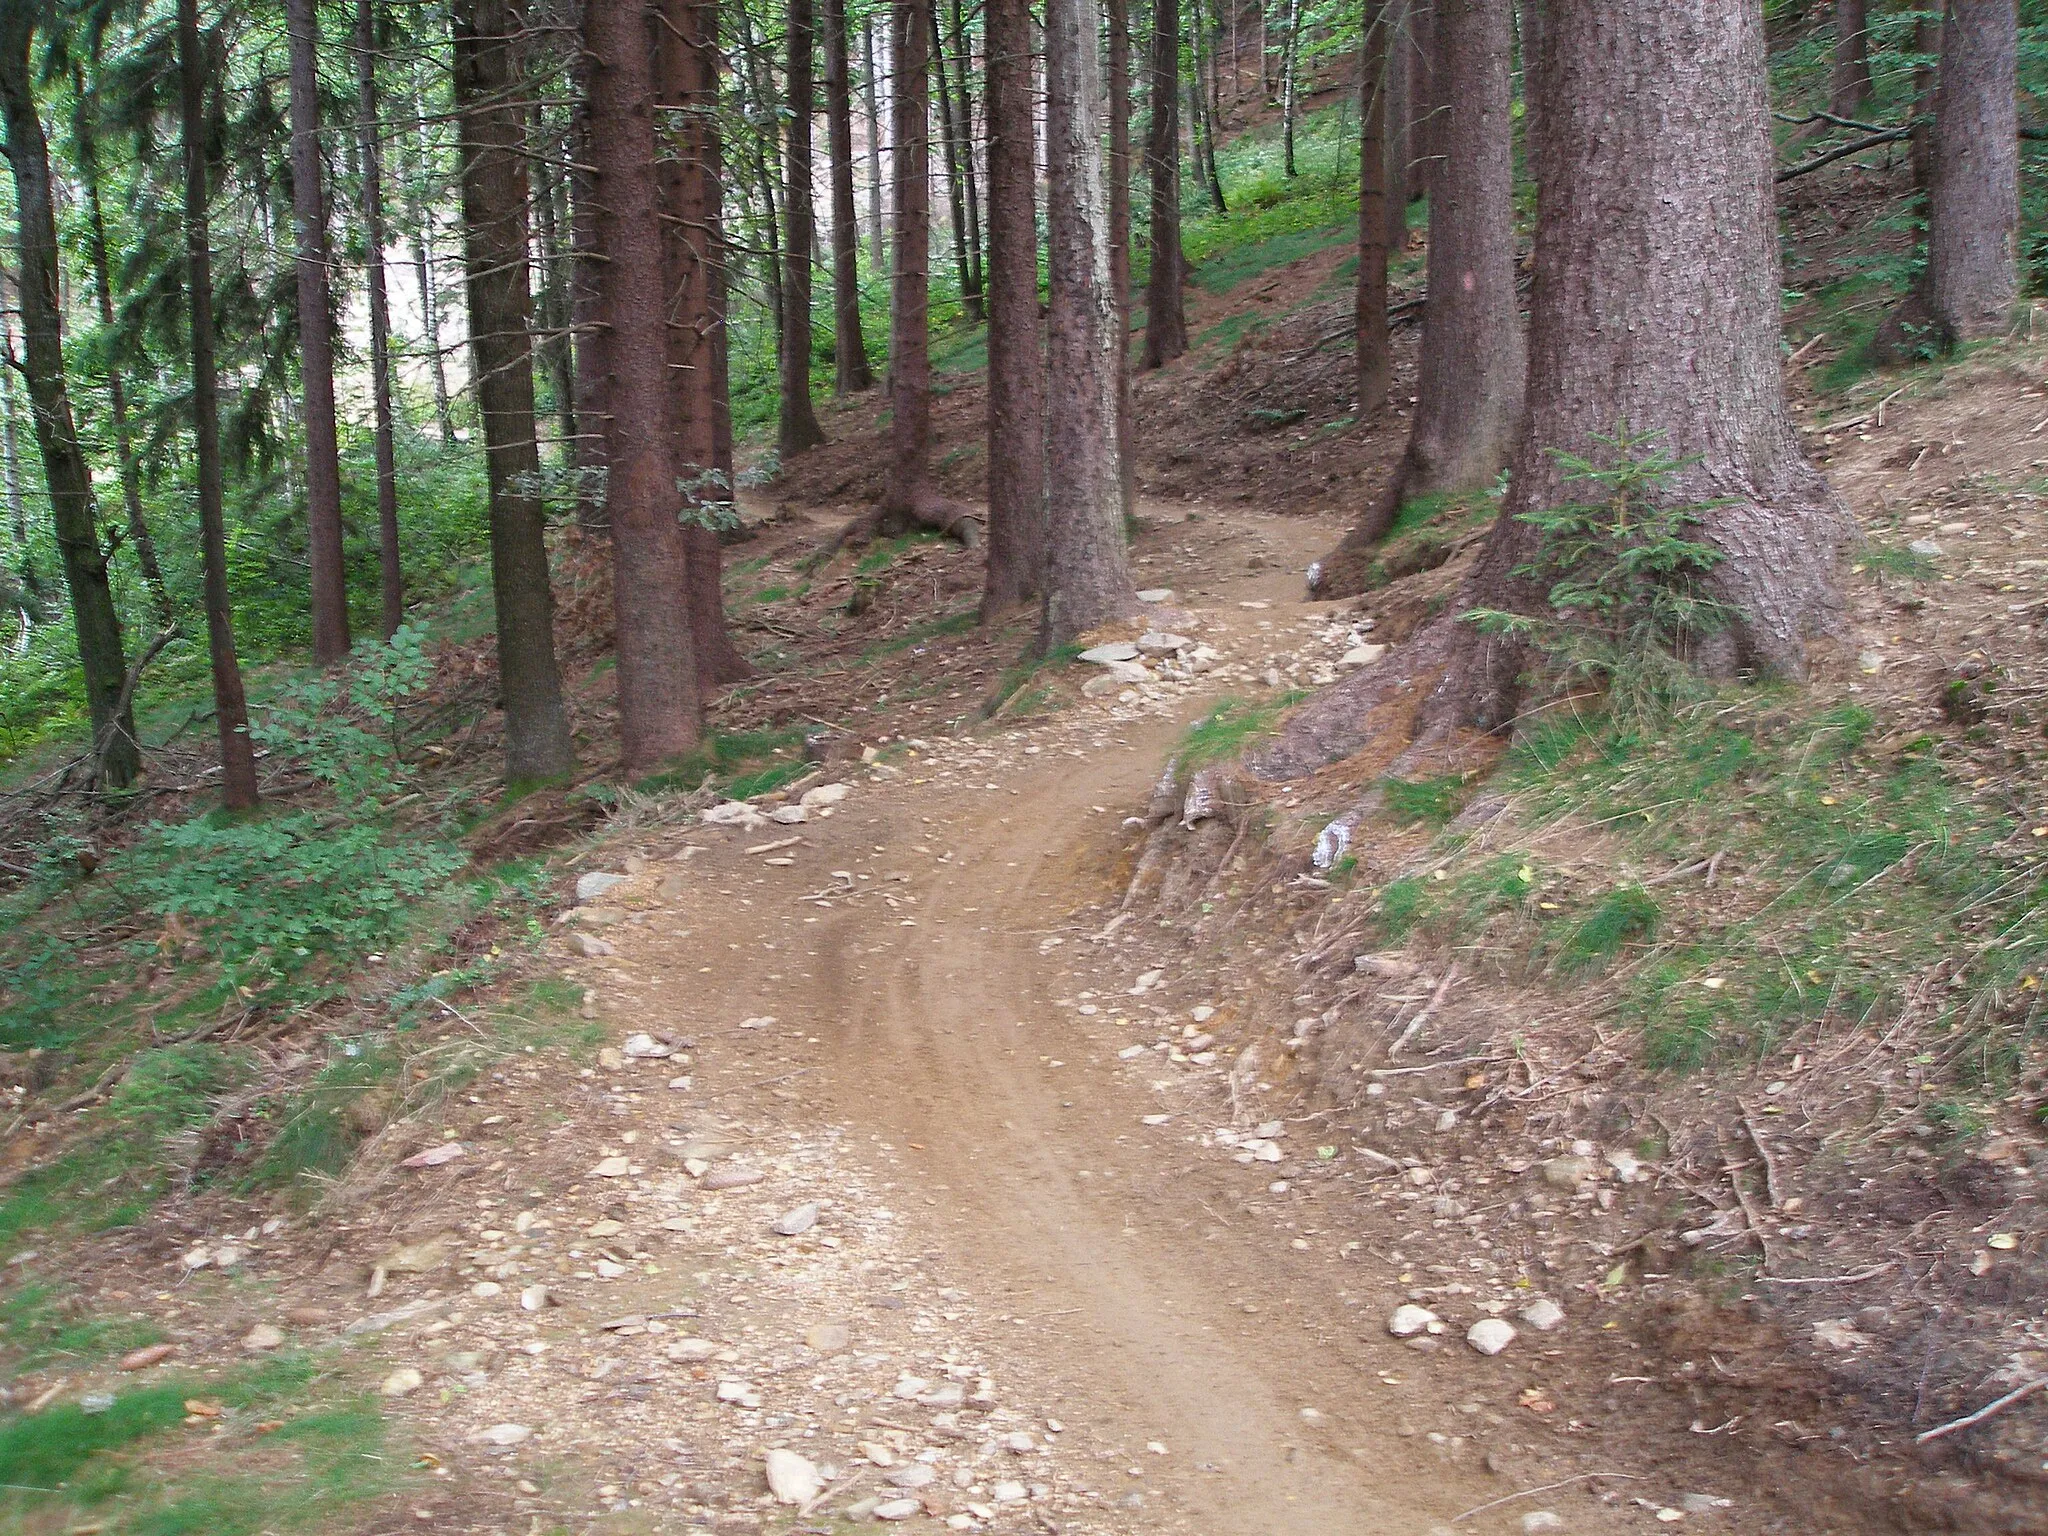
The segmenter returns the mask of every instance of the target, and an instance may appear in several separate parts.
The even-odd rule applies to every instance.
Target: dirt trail
[[[1006,1381],[1006,1400],[1062,1424],[1061,1451],[1089,1446],[1098,1468],[1071,1458],[1102,1521],[1056,1528],[1218,1536],[1419,1536],[1499,1499],[1460,1531],[1519,1531],[1527,1461],[1489,1477],[1471,1453],[1481,1445],[1546,1456],[1514,1442],[1513,1378],[1453,1344],[1425,1361],[1383,1334],[1395,1297],[1357,1277],[1349,1211],[1274,1167],[1234,1163],[1204,1133],[1280,1115],[1247,1080],[1241,1105],[1221,1073],[1145,1081],[1182,1070],[1126,1049],[1186,1020],[1211,978],[1178,976],[1136,1002],[1131,924],[1115,946],[1090,940],[1114,908],[1119,819],[1141,806],[1184,726],[1300,635],[1300,571],[1331,537],[1329,526],[1206,510],[1180,543],[1141,569],[1141,580],[1186,582],[1187,620],[1237,667],[1164,700],[1086,701],[1048,722],[979,739],[919,743],[823,821],[725,836],[702,828],[651,857],[684,857],[689,875],[665,889],[662,927],[609,930],[619,958],[603,969],[604,1014],[629,1028],[657,1019],[693,1020],[697,1089],[765,1142],[764,1118],[791,1144],[825,1135],[890,1198],[895,1247],[946,1278],[959,1323]],[[1580,1501],[1572,1530],[1635,1528],[1641,1514]]]

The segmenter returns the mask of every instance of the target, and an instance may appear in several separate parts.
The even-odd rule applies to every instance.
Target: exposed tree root
[[[946,497],[927,486],[920,486],[907,495],[890,494],[869,511],[847,522],[827,548],[827,555],[848,547],[859,547],[878,538],[896,537],[915,528],[927,528],[954,538],[965,548],[977,548],[983,541],[984,512]]]

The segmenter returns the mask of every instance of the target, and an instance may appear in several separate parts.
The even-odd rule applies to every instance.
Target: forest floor
[[[391,1076],[347,1076],[352,1051],[398,1049],[342,1003],[228,1032],[257,1077],[151,1147],[154,1201],[120,1222],[65,1220],[146,1169],[104,1160],[23,1217],[18,1196],[134,1101],[93,1090],[116,1049],[159,1047],[186,977],[113,946],[137,935],[80,897],[48,920],[88,927],[92,970],[69,1007],[105,1017],[105,1048],[14,1052],[0,1234],[6,1255],[0,1531],[836,1532],[873,1528],[1234,1536],[1529,1531],[2035,1531],[2048,1473],[2048,1392],[1918,1451],[1913,1439],[2048,1374],[2047,1148],[2035,970],[1998,973],[1990,938],[2039,928],[2040,702],[2048,692],[2048,353],[2019,342],[1942,369],[1793,386],[1812,446],[1864,527],[1846,632],[1805,687],[1718,695],[1665,740],[1617,754],[1577,722],[1436,777],[1391,784],[1377,748],[1190,827],[1171,868],[1146,868],[1167,768],[1223,764],[1276,731],[1304,693],[1401,661],[1404,640],[1451,599],[1485,509],[1447,505],[1404,527],[1383,586],[1350,603],[1305,603],[1302,576],[1391,469],[1406,422],[1351,423],[1342,237],[1312,229],[1195,282],[1192,355],[1139,383],[1144,492],[1131,553],[1161,641],[1143,679],[1027,651],[1030,617],[978,627],[979,558],[925,537],[820,555],[879,485],[878,400],[823,411],[832,444],[763,486],[727,568],[731,618],[762,673],[717,702],[718,782],[585,783],[482,815],[465,840],[478,865],[538,858],[537,896],[466,924],[457,953],[496,969],[427,1008]],[[612,714],[601,561],[572,550],[563,635],[585,759],[602,760]],[[266,1101],[326,1097],[360,1138],[344,1167],[285,1189],[260,1181]],[[434,740],[435,796],[489,803],[497,753],[488,711]],[[965,357],[937,410],[948,489],[974,494],[981,388]],[[489,684],[480,641],[444,645],[433,712]],[[1308,844],[1374,794],[1339,864],[1312,868]]]

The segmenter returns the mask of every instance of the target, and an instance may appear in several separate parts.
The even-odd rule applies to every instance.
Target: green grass
[[[935,639],[972,632],[979,624],[978,608],[971,607],[914,624],[903,633],[863,650],[856,665],[871,665],[889,656],[900,654]]]
[[[1291,691],[1269,701],[1250,702],[1234,698],[1221,699],[1214,708],[1186,730],[1173,756],[1179,770],[1184,773],[1240,754],[1255,741],[1271,733],[1286,710],[1298,703],[1306,695]]]
[[[1042,707],[1050,697],[1049,689],[1033,688],[1037,701],[1028,703],[1022,691],[1029,687],[1046,671],[1066,669],[1077,659],[1085,647],[1071,643],[1057,647],[1044,654],[1037,653],[1035,643],[1029,643],[1018,659],[1000,673],[994,687],[982,706],[983,715],[990,717],[1006,710],[1015,714],[1025,714]]]
[[[737,799],[765,793],[800,776],[814,766],[802,757],[805,730],[800,724],[732,732],[716,732],[690,756],[636,783],[635,788],[645,794],[693,792],[708,778],[718,783],[727,795]]]
[[[1441,827],[1457,815],[1470,795],[1471,781],[1467,775],[1455,774],[1412,781],[1390,778],[1381,781],[1382,802],[1387,816],[1400,823],[1424,823]]]
[[[1615,958],[1629,945],[1644,943],[1653,938],[1663,915],[1656,901],[1639,886],[1625,886],[1603,896],[1582,919],[1573,926],[1559,954],[1559,968],[1568,972],[1599,968]]]

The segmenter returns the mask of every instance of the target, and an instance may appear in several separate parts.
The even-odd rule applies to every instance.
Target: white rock
[[[716,826],[731,826],[749,829],[764,824],[766,819],[757,808],[744,801],[725,801],[711,807],[702,813],[701,819],[704,824]]]
[[[532,1437],[533,1431],[529,1426],[510,1422],[493,1425],[475,1434],[472,1438],[481,1443],[501,1447],[509,1447],[521,1444]]]
[[[1139,652],[1146,655],[1159,656],[1173,655],[1190,649],[1193,643],[1188,637],[1166,631],[1153,631],[1142,634],[1136,644]]]
[[[1152,674],[1141,661],[1114,661],[1103,664],[1107,675],[1113,682],[1126,684],[1151,682]]]
[[[665,1059],[673,1053],[670,1047],[645,1033],[635,1033],[627,1038],[620,1049],[624,1057],[634,1059]]]
[[[1939,557],[1943,552],[1942,547],[1932,539],[1922,538],[1910,542],[1908,546],[1909,552],[1926,558]]]
[[[886,1501],[875,1505],[870,1512],[875,1519],[887,1521],[899,1521],[908,1519],[920,1513],[924,1507],[919,1499],[905,1497]]]
[[[1389,649],[1385,644],[1369,643],[1349,648],[1339,659],[1339,665],[1346,667],[1363,667],[1373,665],[1383,658]]]
[[[1173,600],[1175,594],[1172,588],[1141,589],[1136,595],[1141,602],[1152,604],[1163,604]]]
[[[614,1155],[603,1159],[593,1168],[592,1175],[599,1178],[618,1178],[626,1176],[630,1169],[630,1161],[626,1156]]]
[[[241,1346],[245,1351],[263,1352],[277,1349],[284,1343],[283,1331],[271,1324],[257,1324],[242,1339]]]
[[[911,1462],[900,1467],[893,1468],[884,1474],[884,1481],[893,1487],[906,1490],[912,1490],[929,1486],[937,1480],[937,1469],[926,1462]]]
[[[769,1491],[780,1504],[797,1505],[805,1503],[822,1491],[825,1485],[819,1470],[809,1459],[794,1451],[783,1448],[773,1448],[765,1453],[765,1474]]]
[[[1438,1321],[1437,1315],[1429,1309],[1410,1303],[1399,1306],[1388,1321],[1387,1330],[1393,1336],[1399,1338],[1411,1337],[1424,1332],[1431,1323]]]
[[[1000,1437],[998,1443],[1001,1448],[1016,1454],[1027,1454],[1037,1450],[1037,1443],[1027,1431],[1012,1431]]]
[[[1081,652],[1077,659],[1083,662],[1098,665],[1134,661],[1140,653],[1137,645],[1127,641],[1119,641],[1102,644]]]
[[[1520,1316],[1524,1322],[1541,1332],[1548,1332],[1559,1326],[1565,1319],[1565,1312],[1556,1302],[1546,1297],[1539,1297],[1521,1311]]]
[[[807,823],[810,819],[809,809],[801,804],[780,806],[770,812],[769,819],[774,823],[780,825],[798,825]]]
[[[385,1376],[380,1385],[381,1395],[394,1398],[408,1396],[423,1384],[423,1375],[417,1368],[407,1366],[395,1369]]]
[[[534,1283],[524,1288],[520,1296],[520,1305],[523,1311],[538,1312],[550,1305],[552,1298],[546,1286]]]
[[[726,1379],[719,1382],[716,1389],[716,1397],[719,1402],[748,1407],[759,1407],[761,1400],[755,1388],[744,1380]]]
[[[807,1232],[816,1224],[820,1211],[819,1202],[806,1202],[782,1214],[773,1225],[773,1232],[784,1237],[795,1237]]]
[[[991,1490],[991,1497],[996,1504],[1021,1502],[1028,1497],[1028,1491],[1023,1483],[1011,1480],[995,1482]]]
[[[569,934],[567,941],[569,947],[583,958],[601,958],[613,956],[618,952],[611,944],[590,934],[579,932]]]
[[[807,809],[817,809],[833,807],[845,800],[852,792],[852,785],[835,782],[812,787],[802,794],[799,803]]]
[[[1490,1356],[1499,1354],[1516,1338],[1516,1331],[1512,1325],[1499,1318],[1483,1318],[1472,1325],[1466,1334],[1467,1343],[1479,1353]]]
[[[627,882],[628,876],[623,874],[593,871],[582,874],[576,882],[575,893],[579,903],[588,903]]]
[[[929,1389],[930,1383],[926,1379],[913,1376],[906,1376],[899,1379],[892,1388],[892,1395],[899,1399],[913,1400]]]
[[[1526,1536],[1533,1536],[1537,1533],[1559,1531],[1565,1528],[1563,1519],[1553,1511],[1539,1510],[1524,1514],[1519,1526]]]

